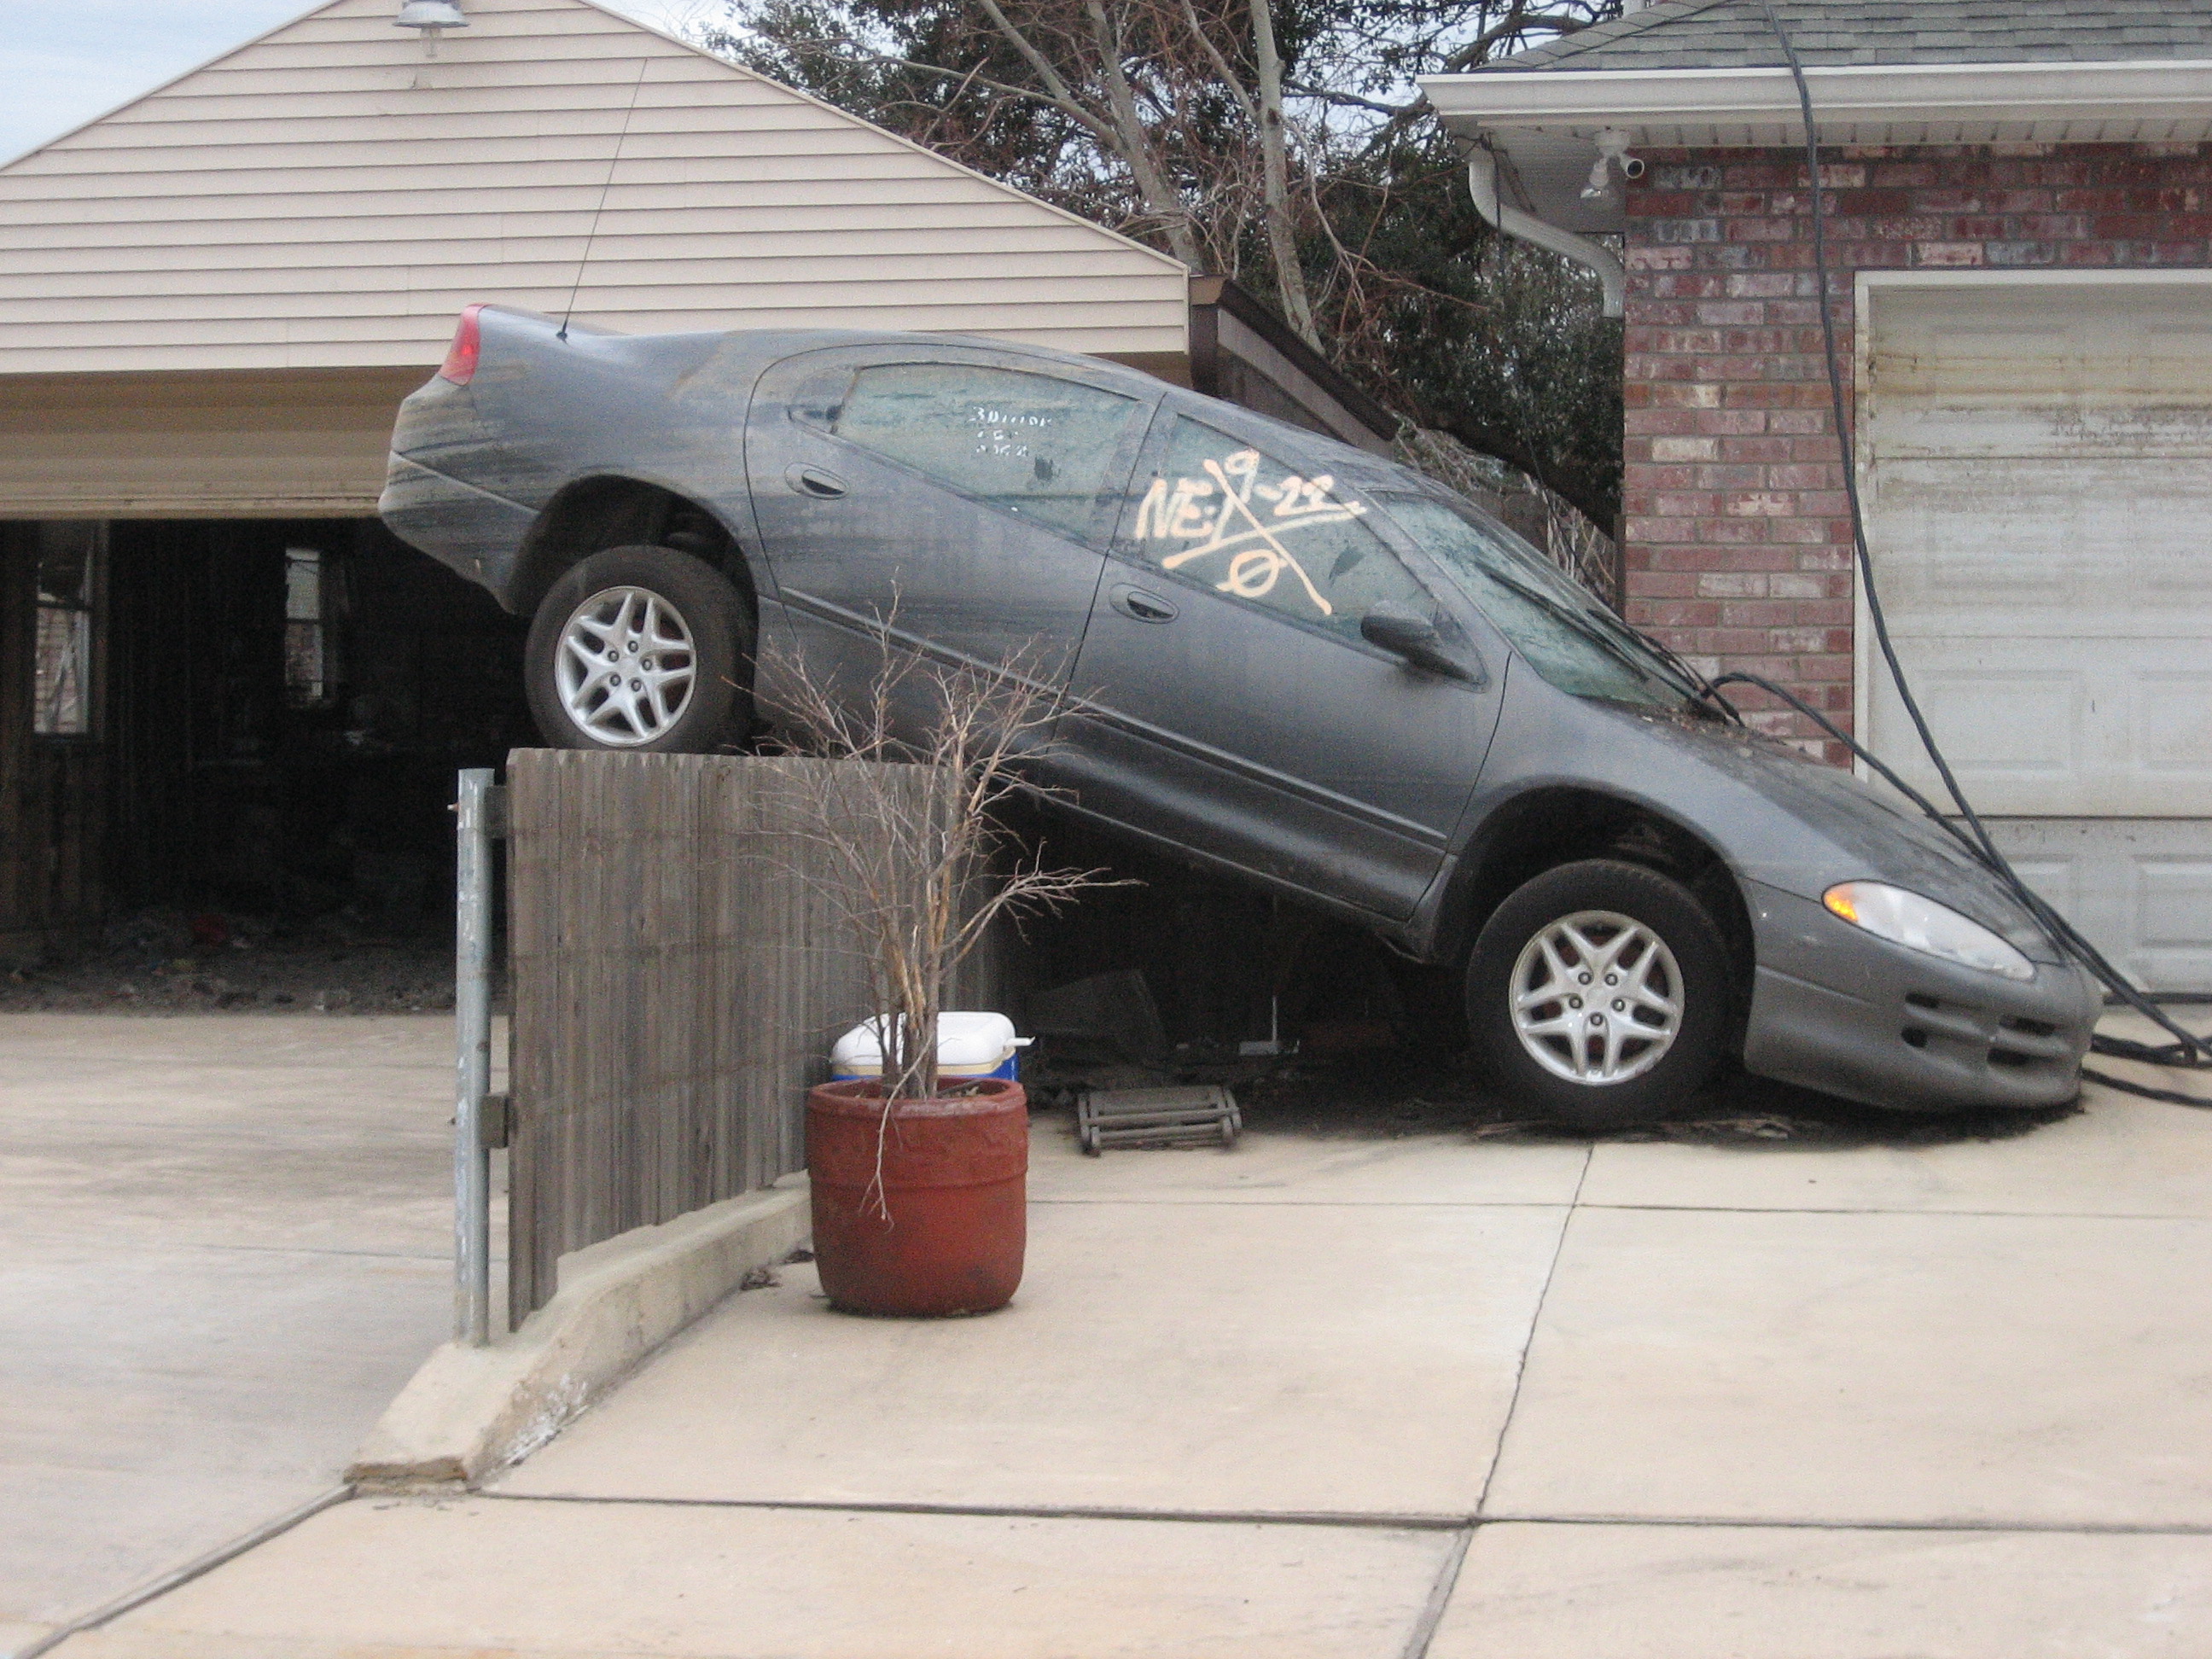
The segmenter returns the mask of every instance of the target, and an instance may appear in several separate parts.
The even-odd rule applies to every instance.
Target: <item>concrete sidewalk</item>
[[[0,1616],[2,1655],[333,1487],[366,1427],[450,1328],[452,1018],[0,1016]]]
[[[1076,1156],[1064,1121],[1038,1123],[1030,1279],[1014,1306],[988,1318],[919,1325],[831,1314],[805,1266],[722,1305],[551,1444],[475,1495],[356,1499],[59,1650],[70,1659],[368,1659],[463,1653],[803,1659],[1267,1655],[1269,1659],[2202,1659],[2212,1642],[2212,1338],[2202,1284],[2212,1231],[2212,1115],[2100,1094],[2086,1114],[2012,1139],[1917,1146],[1251,1137],[1240,1150]]]

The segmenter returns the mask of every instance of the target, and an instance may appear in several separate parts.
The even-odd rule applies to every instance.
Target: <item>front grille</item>
[[[1978,1058],[1990,1067],[2011,1071],[2068,1065],[2074,1060],[2073,1046],[2053,1023],[2024,1017],[1996,1014],[1994,1010],[1915,990],[1903,995],[1907,1019],[1899,1028],[1899,1041],[1918,1051],[1936,1046],[1964,1057]]]

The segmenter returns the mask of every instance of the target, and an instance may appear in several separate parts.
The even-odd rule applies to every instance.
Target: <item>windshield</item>
[[[1547,683],[1574,696],[1677,708],[1687,700],[1686,676],[1671,667],[1629,627],[1540,555],[1501,527],[1490,526],[1435,497],[1391,495],[1378,503],[1423,550],[1435,560]]]

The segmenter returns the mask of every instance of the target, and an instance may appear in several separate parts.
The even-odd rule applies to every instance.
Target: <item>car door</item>
[[[883,665],[882,635],[945,660],[1001,665],[1012,661],[1046,690],[1063,685],[1089,615],[1111,528],[1151,404],[1098,373],[979,348],[912,344],[825,349],[772,367],[755,392],[746,433],[746,462],[754,514],[793,647],[823,683],[861,685]],[[771,704],[777,664],[765,662]]]
[[[1478,685],[1417,668],[1361,638],[1360,620],[1377,605],[1414,610],[1471,661],[1474,647],[1452,615],[1376,531],[1382,520],[1331,477],[1273,452],[1277,441],[1255,427],[1244,434],[1169,407],[1162,410],[1139,465],[1078,664],[1073,688],[1084,700],[1061,723],[1065,771],[1082,809],[1287,884],[1392,920],[1407,917],[1439,870],[1496,724],[1500,686],[1493,671]]]

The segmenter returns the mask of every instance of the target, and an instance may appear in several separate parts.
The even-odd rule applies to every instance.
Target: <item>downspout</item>
[[[1477,147],[1468,151],[1468,185],[1477,212],[1502,233],[1540,246],[1589,268],[1598,275],[1602,286],[1602,315],[1620,319],[1625,313],[1625,270],[1620,260],[1601,244],[1559,228],[1500,200],[1496,156],[1491,150]]]

